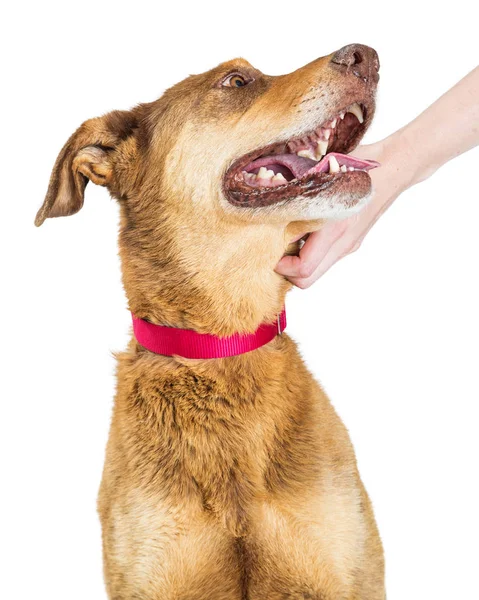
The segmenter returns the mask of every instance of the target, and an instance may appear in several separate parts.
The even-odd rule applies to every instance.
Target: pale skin
[[[304,289],[310,286],[325,273],[340,259],[357,250],[371,227],[402,192],[428,178],[444,164],[479,144],[479,67],[478,66],[409,124],[381,141],[370,145],[360,146],[353,154],[361,158],[378,160],[382,166],[370,172],[373,185],[373,198],[360,213],[342,221],[328,221],[321,230],[309,235],[298,256],[284,256],[275,269],[297,286]]]

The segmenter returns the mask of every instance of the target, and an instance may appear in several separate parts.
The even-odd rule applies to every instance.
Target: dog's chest
[[[183,456],[183,481],[178,481],[179,487],[176,493],[183,494],[189,483],[193,484],[192,491],[203,511],[211,515],[231,535],[240,536],[246,533],[252,511],[256,510],[257,502],[267,494],[265,479],[268,467],[267,448],[262,437],[258,433],[259,428],[249,428],[248,432],[232,431],[218,435],[211,432],[190,437],[184,444],[189,449]]]
[[[333,493],[328,497],[310,494],[308,498],[275,499],[271,498],[254,499],[246,508],[245,518],[241,519],[236,507],[235,518],[227,513],[226,506],[202,507],[196,502],[182,502],[178,504],[136,491],[129,496],[128,510],[122,510],[115,516],[113,548],[116,555],[129,565],[128,576],[134,586],[151,586],[152,595],[162,593],[165,598],[176,597],[170,583],[175,580],[175,590],[183,589],[186,597],[210,598],[220,600],[252,600],[293,598],[302,599],[306,598],[331,600],[346,597],[345,593],[354,577],[354,568],[362,551],[365,532],[356,498],[351,494]],[[243,529],[234,531],[240,524]]]
[[[130,413],[128,426],[132,477],[141,477],[140,484],[149,486],[151,492],[162,496],[166,493],[173,502],[181,503],[186,498],[196,502],[206,511],[215,517],[234,536],[242,535],[247,529],[251,511],[255,511],[259,501],[269,496],[279,487],[291,490],[310,486],[318,477],[318,452],[313,413],[300,407],[297,397],[288,397],[288,387],[281,391],[281,396],[274,395],[259,385],[251,386],[249,393],[245,393],[245,382],[238,382],[238,387],[244,386],[241,394],[235,394],[236,386],[229,394],[216,381],[187,372],[180,376],[138,380],[127,400]]]
[[[347,444],[341,445],[343,431],[324,401],[320,420],[316,406],[321,400],[316,388],[293,384],[255,387],[256,394],[228,395],[216,382],[188,373],[170,377],[143,377],[118,400],[107,462],[121,465],[122,476],[105,483],[105,489],[114,489],[121,506],[108,508],[109,499],[105,500],[105,515],[110,514],[113,522],[111,548],[130,566],[133,556],[140,556],[137,569],[130,572],[136,586],[151,582],[153,596],[171,597],[170,583],[173,579],[193,597],[197,588],[199,597],[222,600],[254,600],[265,598],[341,598],[354,569],[364,541],[364,525],[356,485],[354,459]],[[118,481],[126,481],[127,489],[118,488]],[[238,380],[233,388],[244,387],[244,381]],[[326,588],[334,593],[324,595]]]

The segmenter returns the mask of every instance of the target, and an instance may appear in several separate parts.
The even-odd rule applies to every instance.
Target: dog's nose
[[[379,59],[375,50],[367,46],[358,44],[350,44],[342,48],[333,54],[331,61],[334,65],[338,65],[347,72],[362,80],[366,83],[370,81],[377,82],[379,78]]]

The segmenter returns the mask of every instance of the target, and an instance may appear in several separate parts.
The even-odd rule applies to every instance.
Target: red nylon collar
[[[154,353],[169,356],[177,355],[185,358],[200,359],[219,358],[237,355],[252,351],[270,342],[286,328],[286,313],[284,308],[274,323],[263,323],[253,334],[241,334],[237,333],[227,337],[219,337],[214,335],[201,333],[188,329],[181,329],[154,324],[136,317],[132,313],[134,335],[139,344]]]

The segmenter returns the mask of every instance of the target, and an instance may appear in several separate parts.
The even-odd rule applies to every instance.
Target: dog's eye
[[[231,74],[233,75],[229,75],[222,83],[222,86],[227,87],[242,87],[251,82],[247,80],[242,76],[238,74]]]

